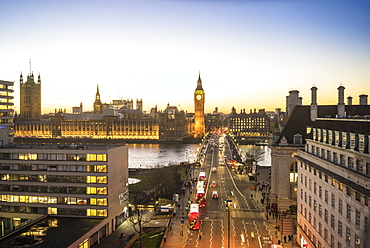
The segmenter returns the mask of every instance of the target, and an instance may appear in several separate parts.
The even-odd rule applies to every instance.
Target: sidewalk
[[[177,209],[177,213],[176,216],[171,219],[170,224],[165,233],[165,238],[162,243],[164,248],[182,248],[184,245],[185,238],[188,231],[189,223],[188,218],[188,214],[186,210],[187,202],[189,198],[190,194],[191,187],[186,187],[185,191],[185,195],[182,196],[179,203],[180,205],[180,209]],[[184,220],[184,224],[180,224],[182,219]]]
[[[268,189],[268,168],[263,168],[267,170],[260,170],[259,172],[260,174],[258,178],[259,186],[253,190],[249,187],[255,186],[256,182],[251,182],[247,180],[249,191],[248,189],[249,194],[253,194],[253,201],[255,205],[259,210],[261,214],[265,219],[266,225],[271,234],[271,237],[274,244],[278,244],[280,240],[280,242],[284,247],[299,248],[299,246],[296,241],[296,234],[293,235],[292,240],[289,241],[288,235],[281,235],[280,231],[276,230],[276,226],[280,224],[280,217],[275,216],[272,213],[268,214],[268,210],[266,209],[267,203],[267,196],[265,196],[265,200],[262,205],[261,199],[263,199],[263,193],[267,195]],[[262,183],[264,182],[266,186],[261,188]],[[284,236],[286,236],[286,242],[284,242]]]

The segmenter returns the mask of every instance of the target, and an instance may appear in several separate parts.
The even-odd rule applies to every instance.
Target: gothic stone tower
[[[24,84],[22,74],[21,72],[20,79],[20,112],[21,118],[28,119],[41,119],[41,79],[39,74],[37,82],[34,81],[34,76],[32,71],[32,74],[27,76],[27,80]]]
[[[97,90],[95,99],[93,108],[95,113],[103,113],[102,104],[101,99],[100,101],[100,97],[99,88],[97,84]]]
[[[200,76],[200,72],[197,83],[197,86],[194,93],[194,104],[195,108],[194,123],[194,137],[197,138],[201,138],[204,136],[205,130],[204,108],[205,98],[205,94],[202,86],[202,82]]]

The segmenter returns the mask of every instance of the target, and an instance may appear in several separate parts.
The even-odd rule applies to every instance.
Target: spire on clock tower
[[[196,90],[203,90],[202,83],[200,75],[200,71],[199,74],[197,83],[197,87]]]

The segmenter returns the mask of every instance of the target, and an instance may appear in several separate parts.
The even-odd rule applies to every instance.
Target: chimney
[[[317,118],[317,112],[318,114],[317,110],[318,106],[317,108],[317,87],[313,86],[311,89],[311,104],[310,108],[311,114],[311,121],[315,121]]]
[[[290,91],[289,92],[289,96],[287,98],[288,107],[287,109],[287,113],[290,114],[294,107],[298,105],[302,105],[302,100],[299,96],[299,91],[297,90],[292,90]]]
[[[338,90],[338,98],[337,111],[337,115],[340,116],[345,116],[345,112],[344,95],[344,91],[345,87],[341,85],[337,88]]]
[[[368,95],[362,94],[359,96],[359,101],[360,105],[368,105]]]
[[[353,97],[349,96],[348,98],[347,96],[347,105],[352,105],[352,101]]]

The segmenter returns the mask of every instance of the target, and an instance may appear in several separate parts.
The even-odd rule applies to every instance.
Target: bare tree
[[[248,149],[246,152],[246,157],[245,155],[246,160],[251,160],[256,162],[257,163],[263,160],[263,157],[265,153],[265,151],[256,146],[252,146],[254,147]]]
[[[148,223],[151,221],[151,215],[147,209],[143,207],[139,207],[139,205],[134,203],[132,206],[134,208],[128,219],[129,222],[132,226],[136,233],[138,233],[140,238],[140,248],[144,247],[143,246],[142,237],[143,231],[143,227]]]

